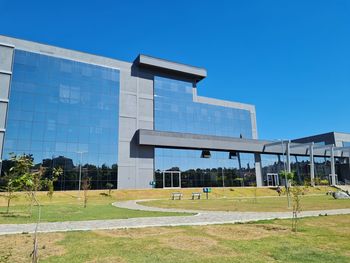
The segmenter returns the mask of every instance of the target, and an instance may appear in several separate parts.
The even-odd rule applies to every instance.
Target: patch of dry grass
[[[159,227],[149,227],[151,228],[130,229],[126,229],[104,230],[100,230],[92,231],[95,233],[100,236],[102,236],[114,238],[118,238],[120,237],[138,239],[154,237],[158,237],[164,235],[174,236],[185,231],[179,228]]]
[[[23,234],[21,235],[8,235],[0,237],[0,255],[8,255],[7,261],[3,261],[6,262],[17,263],[24,262],[30,262],[30,255],[33,248],[33,244],[34,236],[27,234]],[[56,243],[63,240],[65,235],[62,233],[51,233],[49,234],[38,234],[39,244],[39,259],[42,260],[48,257],[53,256],[59,256],[65,254],[65,247]]]
[[[230,240],[254,240],[261,239],[266,237],[284,234],[290,231],[285,227],[277,225],[261,225],[257,224],[255,225],[245,225],[242,227],[239,225],[227,225],[207,226],[205,229],[205,233],[216,238]]]
[[[124,263],[128,262],[120,257],[113,256],[115,257],[110,257],[104,258],[106,257],[94,259],[92,260],[86,261],[86,263],[107,263],[105,262],[112,263]]]

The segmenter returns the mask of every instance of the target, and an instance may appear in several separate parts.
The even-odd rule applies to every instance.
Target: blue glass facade
[[[350,147],[350,142],[344,141],[343,142],[343,147]]]
[[[155,130],[211,135],[235,137],[252,138],[252,128],[250,112],[246,110],[193,102],[193,83],[155,76],[154,80],[154,116]]]
[[[210,151],[212,157],[208,158],[201,158],[201,150],[168,149],[164,148],[155,148],[155,165],[156,169],[155,174],[156,187],[164,187],[163,176],[163,171],[176,171],[180,172],[181,180],[181,187],[200,187],[245,186],[251,186],[255,184],[255,171],[254,154],[242,153],[236,157],[231,159],[229,157],[229,152]]]
[[[119,104],[119,74],[118,70],[25,51],[15,50],[10,99],[3,155],[3,171],[6,170],[6,160],[11,152],[18,154],[32,154],[36,165],[41,164],[49,169],[55,166],[60,166],[64,168],[64,174],[58,183],[60,189],[77,189],[78,168],[81,160],[83,165],[83,174],[89,175],[92,179],[92,188],[104,188],[107,181],[117,185],[118,132]]]
[[[156,76],[154,79],[154,129],[160,131],[166,131],[210,135],[236,137],[252,138],[252,129],[250,112],[246,110],[194,102],[193,91],[193,83]],[[165,187],[167,176],[171,175],[163,172],[166,171],[180,171],[181,187],[226,186],[242,186],[253,185],[255,182],[255,171],[254,158],[253,154],[240,154],[236,159],[229,159],[229,153],[211,151],[211,158],[201,158],[202,151],[197,150],[163,149],[155,148],[155,175],[156,187]]]

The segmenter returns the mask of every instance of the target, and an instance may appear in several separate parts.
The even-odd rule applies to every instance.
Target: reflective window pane
[[[45,55],[18,50],[15,51],[7,127],[5,138],[4,151],[3,172],[6,171],[6,160],[11,152],[19,154],[33,154],[36,167],[41,164],[47,168],[47,173],[51,173],[53,167],[61,166],[64,170],[64,174],[57,183],[56,189],[77,189],[79,168],[80,163],[82,163],[82,173],[91,177],[92,188],[105,188],[105,183],[110,182],[117,186],[118,131],[119,103],[119,70]]]
[[[252,129],[250,112],[245,110],[202,103],[193,101],[193,83],[187,82],[161,77],[154,77],[154,116],[155,130],[179,132],[210,135],[235,137],[252,138]]]

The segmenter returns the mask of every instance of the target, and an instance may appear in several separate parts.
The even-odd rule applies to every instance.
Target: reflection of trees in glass
[[[53,183],[55,190],[73,190],[78,189],[79,177],[79,165],[74,165],[73,159],[63,156],[59,156],[54,158],[47,158],[38,163],[33,166],[33,169],[38,169],[42,166],[44,168],[42,176],[44,180],[52,177],[53,172],[56,167],[57,170],[60,166],[63,171],[62,175]],[[118,166],[116,163],[111,165],[102,164],[101,166],[97,166],[93,164],[85,163],[82,167],[82,175],[90,178],[91,189],[105,189],[107,183],[112,183],[116,188],[117,184],[117,174]],[[2,167],[2,173],[0,179],[0,186],[5,186],[5,182],[4,177],[5,173],[9,172],[10,168],[13,167],[14,163],[11,159],[4,159]],[[44,190],[48,190],[46,185]]]
[[[249,186],[253,185],[256,181],[254,168],[243,168],[240,170],[237,168],[224,168],[220,167],[216,168],[204,168],[190,169],[182,171],[177,167],[173,167],[167,170],[170,171],[181,171],[181,187],[223,187],[223,175],[225,182],[225,187],[243,186]],[[157,169],[155,173],[156,188],[159,188],[163,186],[163,174],[161,170]]]

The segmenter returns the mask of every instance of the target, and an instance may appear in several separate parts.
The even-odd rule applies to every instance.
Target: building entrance
[[[180,188],[181,186],[181,172],[179,171],[163,171],[163,188]]]
[[[278,186],[279,184],[279,175],[276,173],[267,173],[267,186]]]

